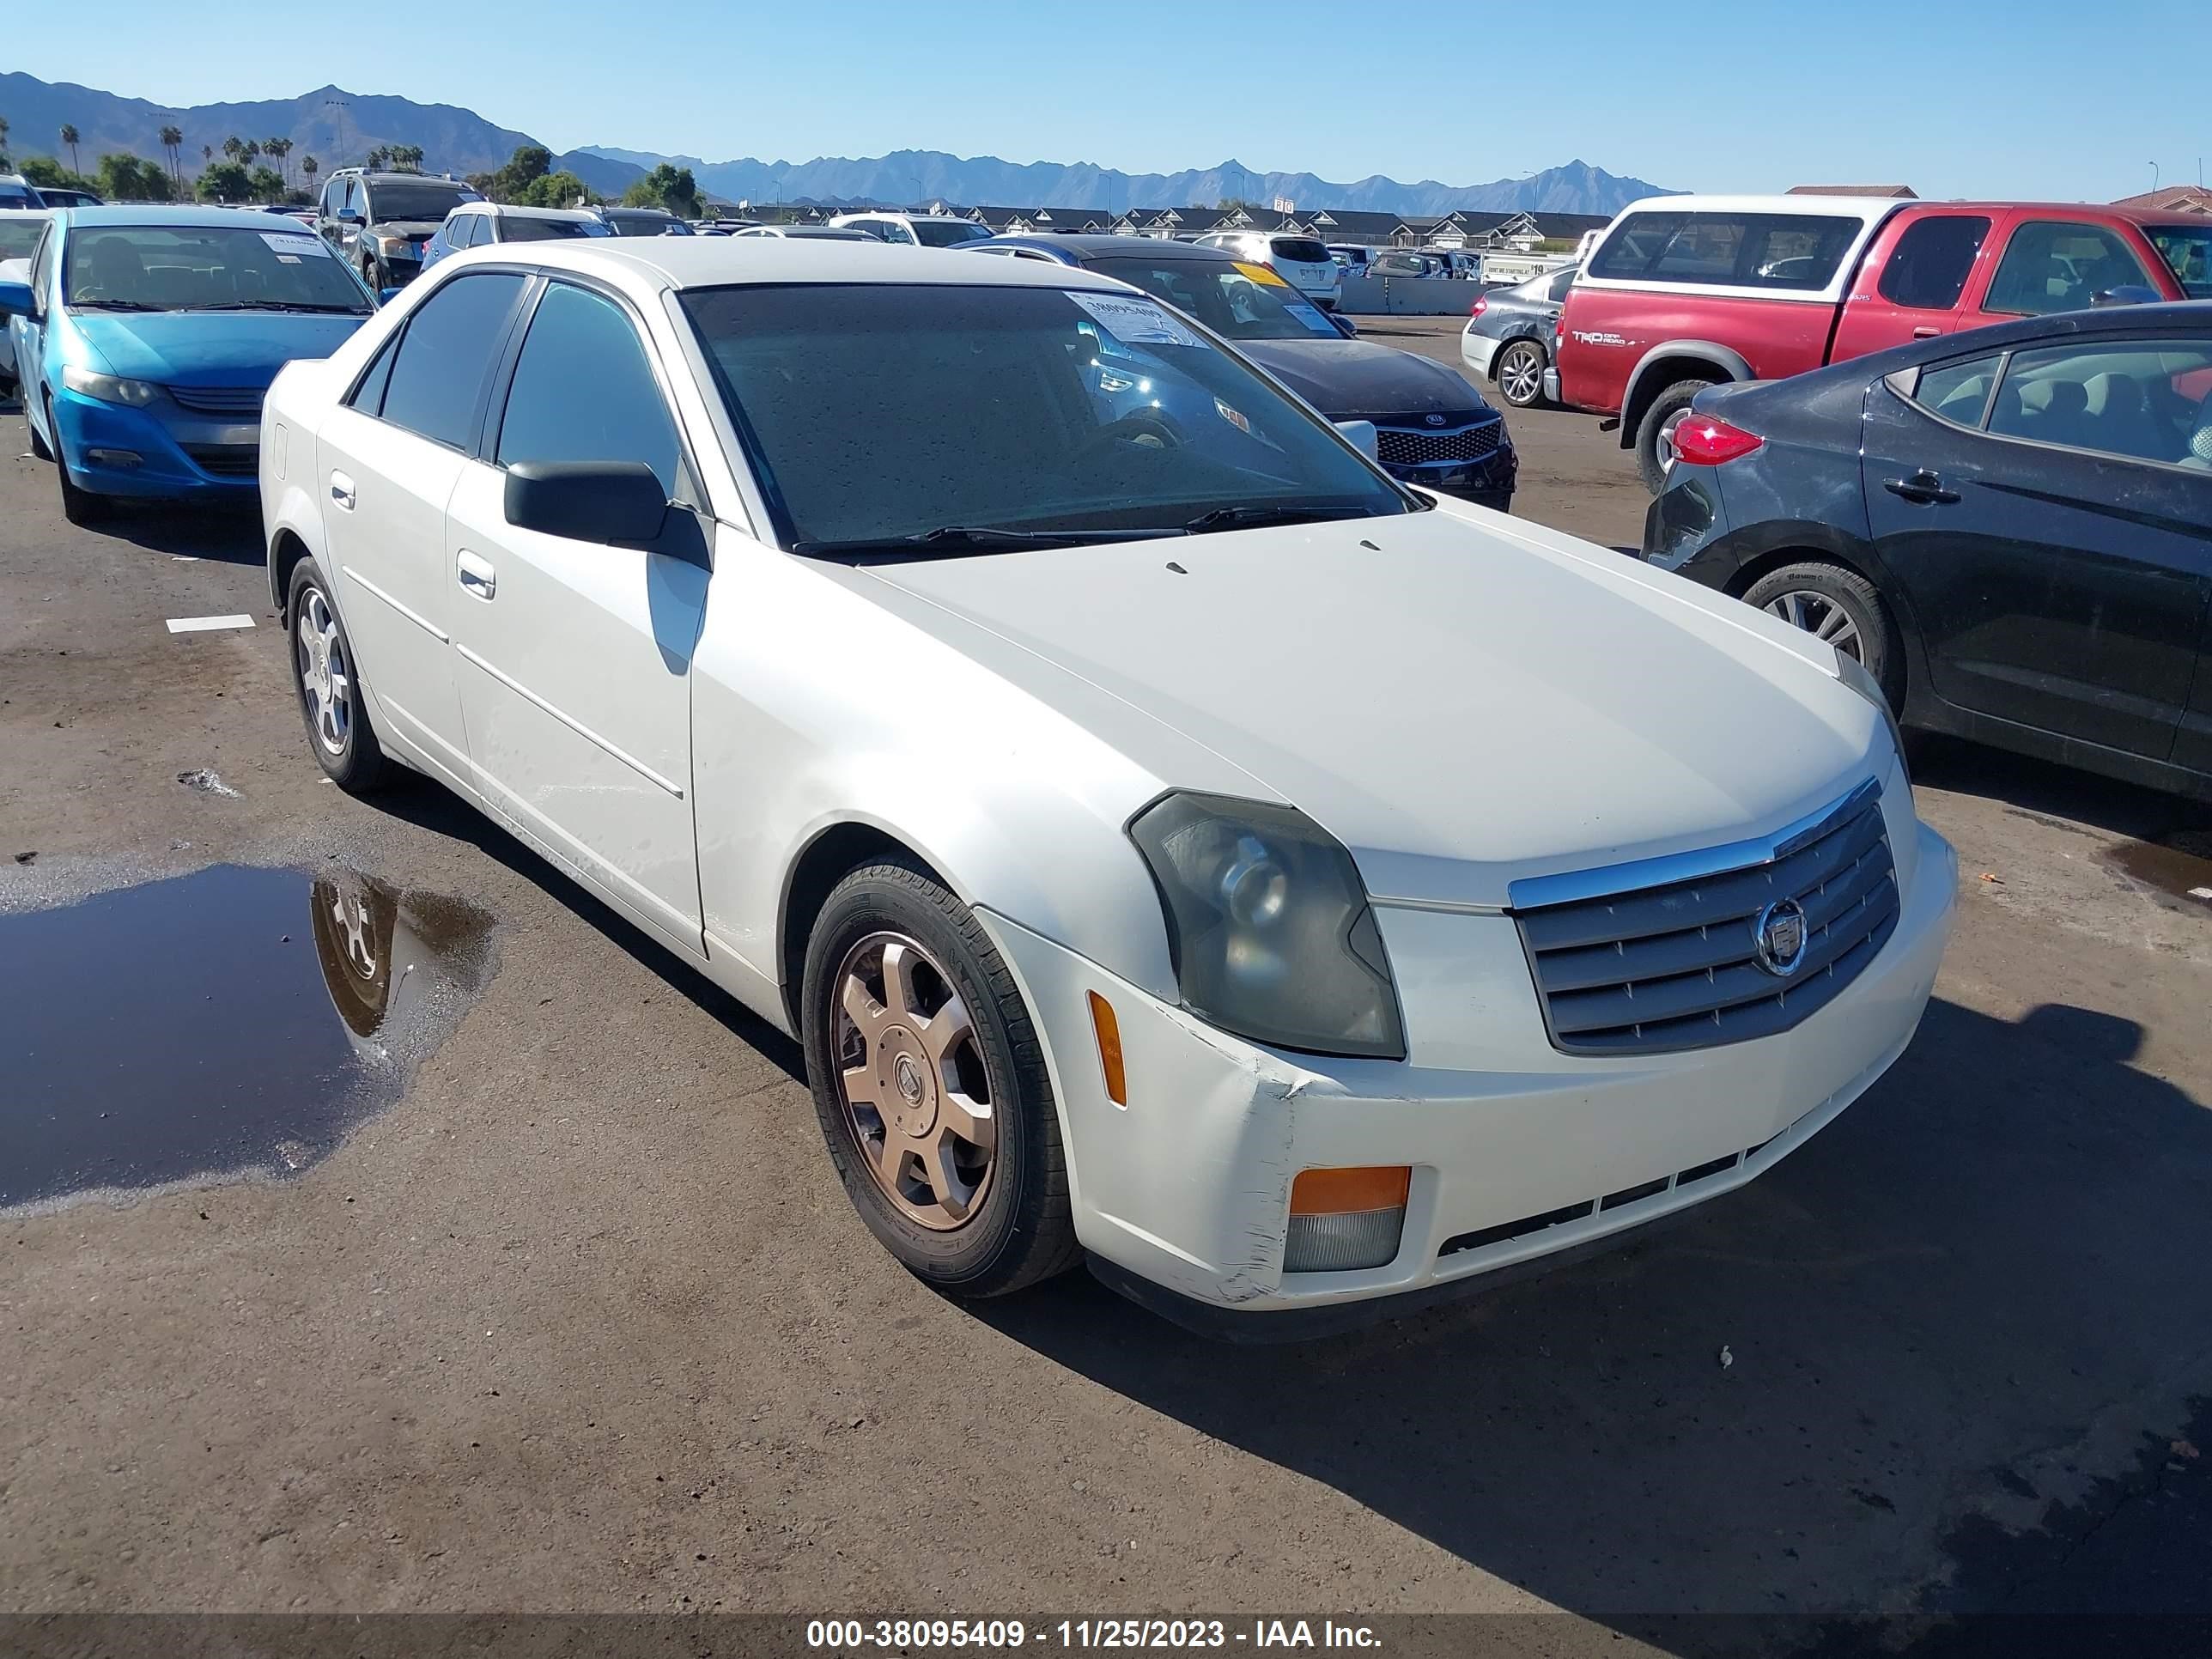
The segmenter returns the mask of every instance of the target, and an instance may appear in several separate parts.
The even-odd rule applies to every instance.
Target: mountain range
[[[1462,209],[1607,214],[1662,188],[1578,161],[1522,177],[1462,186],[1426,179],[1408,185],[1378,174],[1341,185],[1305,172],[1252,171],[1233,159],[1215,167],[1170,173],[1130,173],[1091,163],[1022,163],[925,150],[900,150],[878,158],[714,161],[602,145],[555,155],[554,167],[571,170],[592,191],[612,197],[662,161],[690,167],[704,192],[728,202],[810,202],[832,206],[940,200],[964,204],[1054,205],[1109,210],[1212,204],[1230,197],[1264,205],[1285,198],[1301,210],[1331,208],[1434,216]],[[427,170],[462,174],[495,170],[532,138],[461,107],[323,87],[293,98],[173,107],[68,82],[51,83],[21,72],[0,73],[0,117],[7,118],[15,155],[51,153],[70,161],[57,137],[64,123],[77,128],[76,163],[88,173],[101,154],[121,150],[161,161],[161,128],[173,125],[183,131],[183,167],[191,173],[228,137],[292,139],[291,170],[313,154],[325,173],[380,145],[421,145]]]

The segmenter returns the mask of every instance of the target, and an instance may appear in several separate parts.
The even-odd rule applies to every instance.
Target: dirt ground
[[[1960,927],[1919,1039],[1878,1088],[1774,1173],[1650,1241],[1453,1308],[1303,1348],[1211,1347],[1078,1277],[1007,1303],[965,1308],[926,1293],[873,1245],[833,1180],[793,1049],[529,854],[427,784],[368,806],[325,784],[306,750],[250,521],[159,508],[88,534],[61,521],[54,478],[0,416],[0,960],[9,915],[218,864],[356,872],[489,918],[491,957],[400,1087],[297,1174],[20,1210],[0,1218],[0,1611],[750,1610],[813,1615],[1553,1611],[1628,1636],[1666,1613],[2212,1612],[2212,908],[2165,890],[2210,850],[2211,810],[1960,745],[1938,744],[1919,763],[1920,808],[1961,851]],[[0,1114],[28,1114],[40,1075],[130,1061],[135,1110],[203,1062],[189,1024],[137,1000],[216,993],[211,961],[167,933],[149,972],[118,943],[116,985],[0,1051]],[[1525,514],[1615,546],[1636,544],[1644,501],[1626,458],[1583,416],[1516,415]],[[1455,357],[1451,327],[1377,322],[1370,336]],[[289,1039],[273,1006],[269,1042],[226,1061],[248,1090]],[[167,617],[252,614],[252,629],[170,634]],[[178,781],[205,769],[232,794]]]

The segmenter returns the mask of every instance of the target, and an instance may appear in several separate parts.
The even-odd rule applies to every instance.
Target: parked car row
[[[1903,1050],[1928,1000],[1954,908],[1954,855],[1917,818],[1887,706],[1862,663],[1784,622],[1613,553],[1402,484],[1223,333],[1272,317],[1332,350],[1355,345],[1265,268],[1199,248],[1143,247],[1188,311],[1076,258],[788,246],[567,237],[445,258],[334,349],[277,374],[259,418],[263,528],[310,753],[338,786],[365,794],[407,768],[455,790],[799,1044],[830,1158],[866,1225],[915,1275],[963,1296],[1011,1291],[1083,1261],[1125,1293],[1200,1328],[1286,1337],[1407,1305],[1692,1206],[1761,1175],[1833,1121]]]
[[[34,185],[19,173],[0,173],[0,211],[101,205],[102,198],[90,191],[75,188]]]

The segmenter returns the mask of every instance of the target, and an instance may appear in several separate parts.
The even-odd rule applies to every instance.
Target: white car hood
[[[1511,879],[1734,841],[1792,821],[1869,775],[1880,726],[1875,710],[1835,679],[1831,649],[1760,613],[1605,550],[1455,504],[1419,514],[1100,546],[888,564],[852,572],[855,586],[1075,719],[1170,787],[1255,793],[1244,775],[1305,811],[1349,848],[1376,897],[1502,906]],[[1163,725],[1227,763],[1212,778],[1188,777],[1189,751]]]

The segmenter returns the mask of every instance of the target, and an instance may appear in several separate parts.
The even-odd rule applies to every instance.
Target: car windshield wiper
[[[1188,533],[1197,534],[1228,529],[1316,522],[1374,516],[1365,507],[1325,507],[1253,504],[1238,504],[1216,508],[1188,521],[1183,527]]]
[[[120,299],[69,300],[65,308],[74,311],[100,310],[129,312],[153,312],[168,309],[149,302]]]
[[[275,312],[368,315],[368,312],[356,306],[345,304],[295,302],[270,300],[248,300],[211,304],[193,308],[204,312],[265,311]]]
[[[924,555],[1121,542],[1179,536],[1184,532],[1174,528],[1102,528],[1021,531],[985,526],[948,526],[904,536],[802,541],[791,544],[790,551],[804,556],[836,556],[852,555],[919,553]]]

